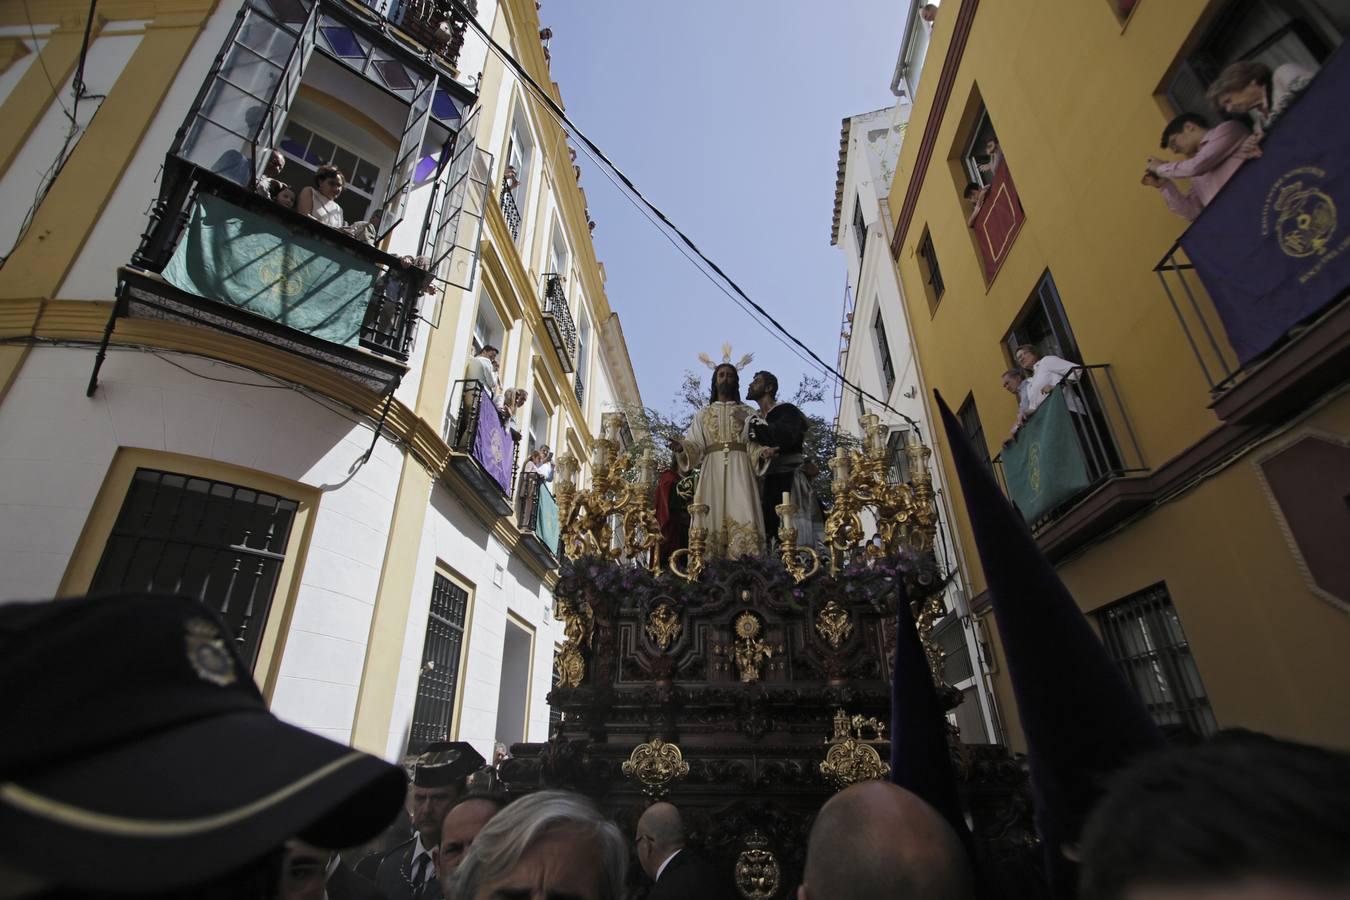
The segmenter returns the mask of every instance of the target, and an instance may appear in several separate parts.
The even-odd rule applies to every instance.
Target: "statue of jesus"
[[[761,555],[765,552],[765,534],[759,492],[758,476],[762,475],[775,451],[749,440],[750,422],[756,411],[741,401],[738,369],[725,361],[714,369],[710,404],[699,410],[681,441],[672,441],[670,445],[680,471],[701,468],[693,503],[708,505],[707,520],[702,523],[708,530],[706,557],[710,558]]]

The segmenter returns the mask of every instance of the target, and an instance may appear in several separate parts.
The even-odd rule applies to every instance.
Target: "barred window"
[[[246,665],[254,665],[298,508],[298,501],[220,481],[143,468],[137,468],[90,586],[90,592],[139,591],[180,594],[197,598],[222,616]]]
[[[925,270],[925,282],[931,288],[930,305],[935,306],[945,292],[945,286],[930,233],[926,229],[916,250]]]
[[[1213,734],[1218,727],[1187,640],[1165,584],[1158,583],[1095,613],[1106,648],[1127,680],[1139,695],[1159,726],[1184,728],[1201,737]]]
[[[469,594],[441,573],[435,572],[430,611],[428,617],[422,660],[407,751],[413,755],[421,753],[429,743],[449,739],[458,685],[459,673]]]

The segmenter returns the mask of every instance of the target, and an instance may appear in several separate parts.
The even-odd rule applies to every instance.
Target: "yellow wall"
[[[1016,403],[999,385],[1008,362],[1001,340],[1047,268],[1052,274],[1085,363],[1109,363],[1147,465],[1155,469],[1217,427],[1205,381],[1153,270],[1186,223],[1167,211],[1156,191],[1138,184],[1147,156],[1160,154],[1159,135],[1173,112],[1158,92],[1204,21],[1224,4],[1202,0],[1143,0],[1124,30],[1105,0],[1045,0],[1029,11],[1024,4],[980,3],[897,263],[925,379],[956,409],[972,391],[992,455],[997,453],[1016,413]],[[1243,725],[1297,737],[1350,746],[1350,719],[1312,685],[1350,681],[1350,619],[1306,589],[1248,458],[1060,567],[1081,605],[1092,609],[1164,579],[1180,613],[1221,726]],[[987,286],[960,194],[966,179],[956,160],[968,139],[979,96],[986,104],[1027,217],[1001,271]],[[957,19],[958,3],[949,3],[939,18],[889,202],[894,221],[898,221]],[[931,310],[914,248],[929,227],[947,289],[936,311]],[[1020,740],[1003,668],[997,678],[1011,733]],[[964,506],[957,502],[957,527],[962,544],[974,550]],[[1345,403],[1318,416],[1346,433]],[[950,484],[957,483],[947,453],[942,453]],[[974,571],[975,592],[985,589],[983,573]]]

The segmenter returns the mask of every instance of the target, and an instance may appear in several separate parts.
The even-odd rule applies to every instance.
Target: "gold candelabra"
[[[889,455],[878,416],[869,413],[860,420],[864,430],[863,447],[850,453],[841,446],[829,464],[833,478],[833,505],[824,527],[832,574],[837,574],[840,567],[860,545],[870,560],[898,553],[902,548],[917,553],[932,551],[936,537],[937,515],[928,463],[931,452],[912,431],[905,450],[909,463],[910,483],[888,482]],[[872,511],[876,521],[876,536],[871,538],[864,534],[861,513],[865,508]]]
[[[601,436],[595,441],[592,451],[592,478],[589,488],[578,487],[579,462],[571,453],[562,453],[556,460],[557,494],[563,551],[572,559],[592,554],[613,560],[626,559],[639,560],[653,572],[659,571],[658,552],[661,536],[653,505],[655,466],[650,450],[644,452],[639,462],[637,481],[628,481],[623,477],[631,462],[631,455],[620,452],[619,434],[621,414],[607,413],[602,416]]]
[[[875,413],[861,417],[864,436],[861,449],[848,452],[841,446],[829,464],[833,476],[834,502],[824,528],[832,575],[862,546],[866,560],[880,559],[905,549],[918,555],[933,551],[937,529],[937,510],[928,463],[932,452],[912,430],[904,450],[909,464],[909,483],[888,481],[889,455],[884,432]],[[919,600],[913,610],[917,629],[936,682],[942,683],[943,651],[932,639],[932,629],[945,612],[941,593],[936,592]],[[865,535],[861,513],[869,509],[876,520],[876,535]]]
[[[778,532],[780,556],[785,567],[798,584],[820,570],[820,557],[814,548],[797,546],[798,530],[793,523],[798,508],[791,501],[790,492],[783,492],[781,503],[774,507],[780,521]]]
[[[687,506],[691,522],[688,534],[687,547],[673,551],[668,562],[669,568],[677,575],[690,581],[697,581],[705,567],[704,555],[707,548],[708,529],[706,523],[710,507],[703,503],[694,503]]]

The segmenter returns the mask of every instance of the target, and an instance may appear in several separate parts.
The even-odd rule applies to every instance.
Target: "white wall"
[[[103,368],[97,393],[88,400],[84,395],[94,356],[93,350],[37,346],[32,350],[0,410],[0,570],[5,573],[0,593],[4,599],[53,597],[118,446],[167,451],[241,466],[322,489],[272,706],[277,715],[341,742],[349,738],[402,456],[388,440],[380,440],[371,459],[348,479],[351,468],[371,444],[372,428],[354,423],[299,392],[234,367],[187,355],[114,349]]]
[[[461,698],[451,733],[456,739],[470,741],[486,759],[491,759],[498,714],[498,690],[508,610],[536,629],[527,740],[540,741],[547,739],[548,711],[546,696],[550,688],[553,643],[563,641],[563,626],[552,617],[552,595],[518,556],[512,559],[507,550],[441,483],[434,486],[422,535],[387,745],[387,755],[394,759],[402,753],[414,706],[434,576],[438,567],[446,570],[472,597],[467,619],[459,691]]]
[[[145,21],[120,21],[113,24],[91,43],[84,73],[87,97],[74,104],[73,74],[61,85],[58,93],[0,180],[0,209],[5,211],[0,218],[0,256],[6,256],[12,251],[19,237],[20,228],[40,189],[55,177],[55,166],[63,149],[67,157],[72,153],[101,105],[101,98],[109,94],[143,38]],[[73,112],[76,118],[73,126],[69,115]]]
[[[845,161],[844,199],[837,245],[843,255],[855,301],[850,339],[843,367],[844,378],[893,407],[894,413],[867,399],[866,412],[877,414],[885,428],[905,427],[904,415],[917,422],[925,444],[935,446],[935,424],[929,421],[923,379],[918,366],[899,277],[889,252],[890,223],[887,216],[886,203],[909,112],[906,104],[857,116],[851,122]],[[956,685],[964,689],[974,687],[978,710],[988,735],[998,735],[991,693],[980,672],[978,642],[970,616],[961,622],[968,652],[976,663],[976,679]],[[938,548],[946,550],[945,566],[962,570],[962,562],[949,525],[952,520],[949,495],[942,470],[935,459],[929,460],[941,523]],[[896,378],[891,391],[886,392],[874,322],[880,310]],[[841,402],[838,427],[843,432],[861,436],[855,392],[846,389]],[[866,225],[866,251],[860,264],[853,232],[853,202],[859,196]],[[948,609],[958,608],[958,594],[970,583],[963,578],[947,593]]]

